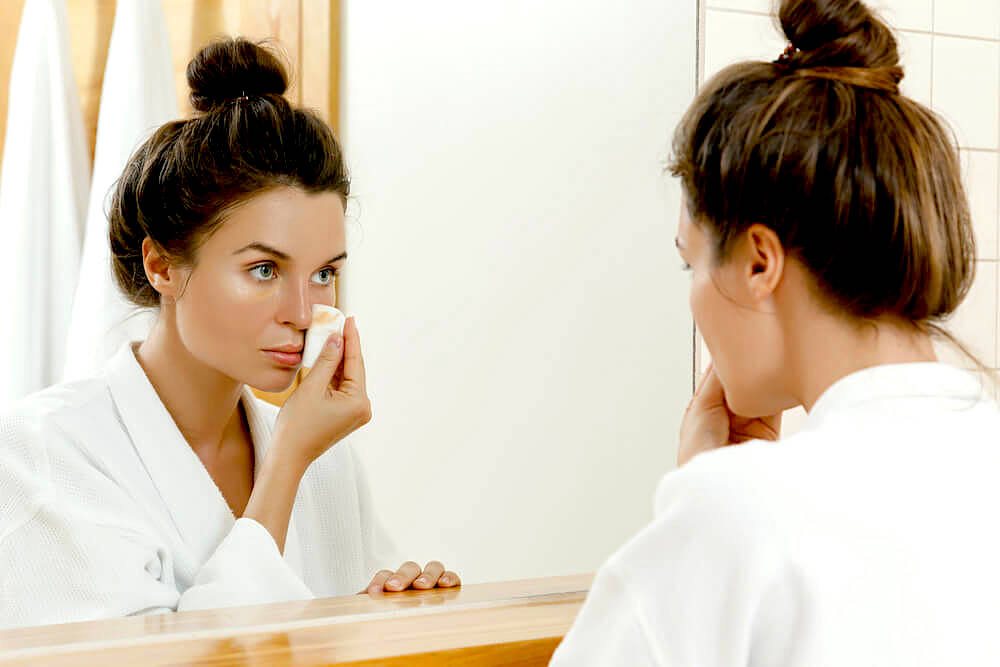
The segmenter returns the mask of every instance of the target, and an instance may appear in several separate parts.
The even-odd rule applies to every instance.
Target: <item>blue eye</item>
[[[257,280],[262,281],[268,281],[274,279],[275,271],[273,265],[269,264],[261,264],[251,268],[249,271],[252,277]]]
[[[329,268],[325,268],[316,272],[313,279],[315,283],[325,286],[332,284],[336,276],[336,270]]]

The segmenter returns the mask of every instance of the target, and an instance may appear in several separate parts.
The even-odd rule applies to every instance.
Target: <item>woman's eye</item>
[[[249,271],[252,277],[260,281],[268,281],[274,278],[274,267],[269,264],[263,264],[252,267]]]
[[[316,283],[324,286],[332,284],[336,276],[336,272],[332,269],[326,268],[316,272],[313,279]]]

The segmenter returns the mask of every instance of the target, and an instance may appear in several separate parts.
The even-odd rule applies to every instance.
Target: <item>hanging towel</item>
[[[5,287],[0,294],[0,407],[57,381],[62,370],[74,290],[77,279],[89,176],[88,152],[79,100],[72,69],[65,0],[27,0],[24,6],[10,79],[9,105],[0,184],[0,238],[4,238]]]
[[[116,288],[111,271],[107,213],[111,193],[131,154],[160,125],[179,117],[166,21],[160,0],[131,0],[117,3],[104,78],[98,122],[93,176],[87,212],[84,246],[67,347],[64,380],[80,379],[97,373],[125,341],[144,339],[153,320],[153,311],[134,307]]]

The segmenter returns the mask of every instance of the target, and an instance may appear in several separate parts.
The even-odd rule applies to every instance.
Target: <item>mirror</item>
[[[378,510],[399,550],[416,560],[441,559],[468,583],[590,572],[650,519],[654,485],[673,465],[680,412],[692,389],[695,341],[687,301],[687,280],[673,247],[680,197],[679,185],[663,171],[673,129],[696,90],[697,0],[617,4],[585,0],[487,2],[367,0],[267,2],[172,0],[165,3],[181,108],[188,111],[183,71],[192,54],[211,37],[225,33],[272,39],[288,54],[296,79],[288,97],[316,108],[337,127],[354,177],[348,211],[348,267],[338,289],[342,309],[357,314],[365,352],[375,419],[353,437],[368,469]],[[92,143],[115,3],[109,0],[68,0],[75,74]],[[9,11],[0,74],[9,72],[22,1]]]

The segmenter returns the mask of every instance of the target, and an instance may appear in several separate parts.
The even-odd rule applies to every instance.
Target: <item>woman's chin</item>
[[[244,383],[260,391],[271,393],[282,393],[291,387],[295,379],[298,369],[299,368],[291,367],[286,369],[273,369],[268,372],[260,373],[256,374],[254,378],[247,378]]]

